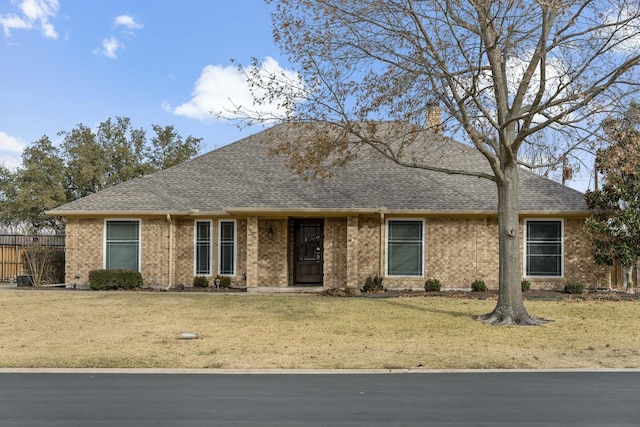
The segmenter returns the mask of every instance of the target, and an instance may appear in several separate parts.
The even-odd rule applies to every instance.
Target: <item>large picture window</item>
[[[137,220],[107,220],[105,223],[105,269],[122,269],[139,271],[140,237],[140,222]]]
[[[235,276],[236,266],[236,221],[219,221],[219,260],[218,267],[220,275]]]
[[[525,275],[529,277],[563,277],[563,225],[561,220],[528,220],[525,224],[526,229],[525,244]]]
[[[392,276],[423,276],[424,267],[423,266],[424,258],[423,254],[424,242],[424,222],[420,220],[389,220],[387,224],[387,275]]]
[[[195,275],[204,275],[208,276],[211,275],[211,248],[212,244],[211,239],[211,221],[197,221],[195,224]]]

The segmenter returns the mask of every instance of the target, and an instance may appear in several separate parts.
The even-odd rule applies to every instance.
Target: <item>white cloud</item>
[[[21,157],[16,155],[6,154],[0,150],[0,166],[3,166],[8,169],[12,171],[16,171],[22,164]]]
[[[112,36],[112,37],[103,39],[102,43],[102,47],[94,49],[93,52],[96,55],[102,55],[113,59],[117,58],[117,53],[116,55],[117,50],[125,47],[116,37]]]
[[[21,155],[26,145],[24,142],[17,138],[13,137],[2,131],[0,131],[0,164],[11,169],[17,168],[21,163]]]
[[[6,14],[0,15],[0,23],[3,27],[5,37],[10,37],[11,31],[16,29],[28,30],[39,29],[46,38],[57,39],[58,35],[50,19],[57,15],[59,8],[58,0],[24,0],[20,1],[12,0],[12,2],[20,10],[20,14]]]
[[[272,104],[257,107],[254,102],[253,92],[247,81],[247,76],[233,66],[208,65],[202,71],[194,87],[191,100],[172,109],[167,101],[163,101],[163,109],[170,111],[177,115],[204,121],[210,121],[214,119],[213,113],[222,117],[231,119],[239,117],[234,111],[241,110],[253,111],[257,109],[266,116],[281,116],[285,111],[279,104],[278,99],[273,100]],[[294,71],[282,68],[275,59],[268,57],[262,62],[260,70],[261,77],[271,74],[277,75],[281,78],[293,82],[297,82],[298,74]],[[258,90],[255,94],[259,96],[263,93]]]
[[[2,25],[4,29],[4,33],[5,37],[10,37],[12,29],[30,29],[31,25],[26,21],[20,17],[14,14],[9,15],[0,15],[0,25]]]
[[[119,27],[117,26],[122,26],[130,30],[134,30],[141,29],[144,27],[142,24],[137,23],[133,17],[128,15],[120,15],[114,19],[114,26]]]
[[[101,56],[105,56],[109,58],[116,59],[117,57],[117,51],[126,47],[119,39],[112,35],[111,37],[103,39],[101,47],[94,49],[93,54]],[[124,28],[119,35],[129,36],[133,35],[133,30],[137,30],[143,28],[143,25],[135,21],[134,17],[127,15],[119,15],[114,19],[113,24],[114,27],[119,27]]]
[[[7,151],[17,153],[22,153],[25,147],[25,145],[20,139],[13,137],[2,131],[0,131],[0,149],[3,151]]]

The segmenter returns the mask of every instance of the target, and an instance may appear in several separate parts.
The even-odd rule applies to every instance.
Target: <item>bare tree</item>
[[[316,176],[325,173],[328,166],[349,160],[362,144],[369,146],[399,164],[447,173],[477,176],[495,182],[498,190],[499,250],[499,299],[493,312],[480,317],[489,324],[541,324],[541,320],[528,315],[523,303],[520,284],[518,166],[550,166],[562,164],[578,149],[584,149],[599,115],[613,110],[635,91],[638,80],[640,17],[640,4],[635,0],[348,0],[274,0],[273,27],[275,41],[299,71],[297,80],[284,73],[269,72],[256,61],[248,68],[239,67],[246,73],[254,93],[255,107],[239,107],[233,116],[245,124],[257,122],[326,123],[311,140],[307,131],[280,143],[276,150],[290,155],[294,171],[303,160]],[[441,131],[474,146],[487,160],[491,172],[448,169],[444,166],[422,161],[408,150],[419,132]],[[382,120],[414,125],[412,131],[399,134],[393,145],[375,136],[375,123]],[[426,117],[434,103],[443,108],[445,122],[436,129]],[[267,114],[261,106],[277,101],[281,114]]]

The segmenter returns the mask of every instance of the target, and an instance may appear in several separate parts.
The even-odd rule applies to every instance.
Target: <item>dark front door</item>
[[[323,219],[296,219],[294,222],[294,284],[312,284],[321,285],[323,281]]]

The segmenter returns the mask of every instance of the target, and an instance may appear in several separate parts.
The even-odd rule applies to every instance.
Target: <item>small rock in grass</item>
[[[194,339],[198,338],[198,335],[195,333],[182,332],[180,336],[180,339]]]

